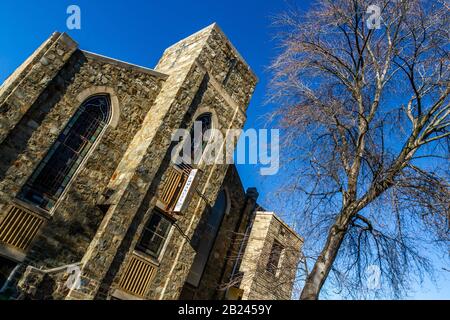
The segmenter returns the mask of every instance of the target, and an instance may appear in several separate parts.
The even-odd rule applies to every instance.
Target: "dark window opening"
[[[70,120],[37,168],[22,189],[19,196],[21,199],[34,204],[46,210],[50,210],[55,204],[65,189],[89,151],[109,121],[110,115],[110,105],[109,96],[105,95],[97,95],[85,101]]]
[[[201,124],[201,133],[202,133],[201,137],[197,137],[202,139],[202,141],[196,141],[194,134],[195,133],[194,129],[195,125],[194,126],[191,130],[191,155],[192,159],[195,159],[194,156],[196,152],[200,154],[201,155],[205,149],[208,143],[210,137],[206,136],[207,131],[211,129],[212,127],[212,117],[211,113],[205,113],[201,115],[194,121],[196,122],[200,122]],[[201,150],[200,148],[201,145]]]
[[[212,129],[212,113],[204,113],[197,117],[194,121],[189,133],[189,137],[180,141],[180,144],[176,145],[182,148],[178,151],[180,152],[178,156],[180,157],[178,167],[182,170],[187,170],[187,175],[193,169],[192,164],[198,164],[197,161],[199,161],[210,139],[208,130]],[[184,149],[190,150],[190,155],[184,154]],[[200,132],[198,131],[199,127],[198,123],[200,123]]]
[[[14,269],[17,265],[17,263],[5,258],[0,256],[0,290],[4,285]]]
[[[196,235],[198,246],[197,252],[192,265],[186,281],[189,284],[198,287],[205,268],[214,244],[223,219],[226,211],[228,201],[225,190],[222,190],[219,194],[215,203],[209,214],[205,229],[200,235]]]
[[[227,72],[226,76],[223,81],[223,85],[226,86],[231,76],[231,75],[235,69],[237,65],[237,59],[233,58],[231,58],[229,62],[229,68]]]
[[[201,122],[202,128],[202,133],[203,135],[207,132],[206,131],[212,128],[212,117],[211,113],[205,113],[201,115],[194,121],[199,122]]]
[[[158,259],[165,244],[168,238],[169,232],[172,225],[172,222],[162,213],[159,210],[155,209],[152,214],[147,224],[145,225],[143,233],[139,242],[136,249],[148,254],[157,259]]]
[[[275,275],[279,267],[281,257],[283,249],[285,249],[283,247],[278,241],[274,240],[269,257],[268,263],[266,269],[269,272]]]

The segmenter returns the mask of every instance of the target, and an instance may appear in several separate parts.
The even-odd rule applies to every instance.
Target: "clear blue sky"
[[[271,41],[273,30],[270,26],[271,16],[283,10],[286,6],[284,1],[266,0],[217,0],[205,1],[196,0],[136,1],[75,0],[41,1],[12,0],[0,2],[0,83],[22,62],[54,31],[68,32],[79,44],[82,49],[151,68],[155,66],[164,49],[181,39],[209,25],[214,22],[218,23],[259,77],[260,81],[248,110],[247,128],[261,127],[264,123],[259,117],[268,109],[262,106],[267,80],[265,69],[274,54],[274,42]],[[66,8],[73,3],[81,8],[81,30],[68,30],[66,26]],[[253,174],[247,174],[245,169],[242,173],[246,187],[259,184],[258,178]],[[260,193],[265,192],[260,185]],[[250,172],[255,168],[248,167]]]
[[[218,23],[258,76],[260,81],[248,110],[247,128],[257,128],[264,127],[263,115],[269,111],[270,107],[264,105],[268,75],[265,70],[276,53],[275,43],[272,39],[274,30],[270,25],[272,16],[284,10],[287,6],[284,0],[192,0],[140,1],[70,0],[44,1],[1,0],[0,7],[0,84],[54,31],[63,31],[69,33],[80,45],[82,49],[151,68],[155,66],[164,49],[177,41],[214,22]],[[261,178],[254,166],[238,166],[245,187],[256,186],[260,193],[260,201],[268,210],[277,211],[278,205],[270,200],[269,193],[276,182],[276,176],[271,178]],[[450,298],[450,280],[438,279],[441,289],[437,289],[428,282],[422,287],[417,287],[411,298]],[[73,3],[81,8],[81,30],[66,30],[66,8]],[[306,6],[308,1],[298,1],[299,6]]]

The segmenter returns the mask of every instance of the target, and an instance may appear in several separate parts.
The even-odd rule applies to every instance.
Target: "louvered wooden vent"
[[[145,297],[145,295],[148,291],[150,285],[156,274],[157,268],[151,263],[140,257],[135,254],[133,254],[121,278],[119,283],[119,287],[123,290],[131,294],[135,295],[139,297]]]
[[[186,170],[181,171],[173,167],[170,168],[167,176],[164,182],[164,185],[162,190],[160,199],[164,204],[166,206],[166,210],[169,211],[173,210],[182,191],[185,183],[187,179]]]
[[[30,244],[36,235],[40,227],[44,223],[45,219],[38,215],[24,208],[12,205],[0,224],[0,241],[24,251],[28,248]]]

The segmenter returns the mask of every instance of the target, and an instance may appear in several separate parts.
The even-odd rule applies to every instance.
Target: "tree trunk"
[[[301,300],[317,300],[321,289],[327,277],[339,250],[339,249],[347,231],[349,218],[344,219],[344,216],[349,216],[342,213],[338,218],[329,231],[326,243],[311,272],[307,278],[300,297]],[[343,222],[339,221],[346,220]]]

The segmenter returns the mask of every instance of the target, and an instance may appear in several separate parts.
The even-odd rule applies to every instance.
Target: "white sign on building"
[[[184,187],[173,211],[176,212],[182,212],[188,204],[188,200],[195,187],[194,184],[198,171],[198,169],[192,169],[188,177]]]

